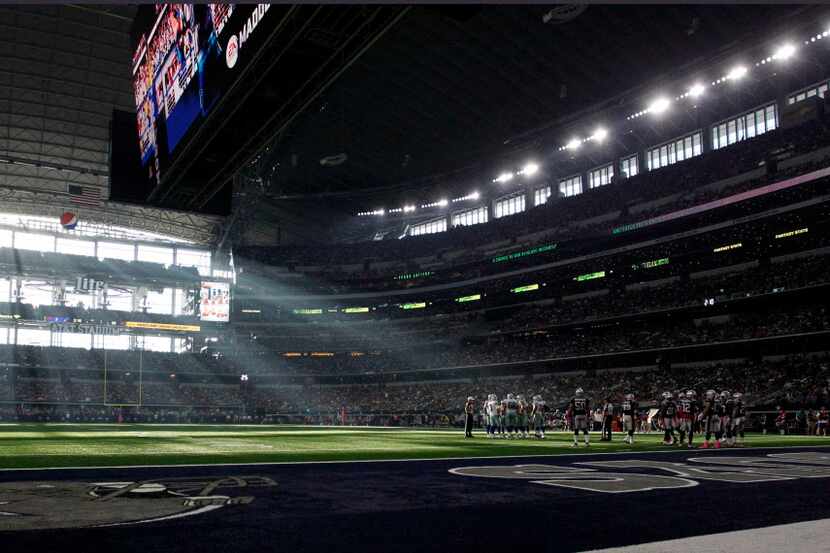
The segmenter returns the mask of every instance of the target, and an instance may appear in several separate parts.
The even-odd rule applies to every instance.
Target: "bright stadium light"
[[[649,107],[648,112],[655,114],[661,114],[666,111],[667,111],[670,105],[670,101],[667,97],[662,97],[655,100]]]
[[[539,170],[539,166],[535,163],[532,162],[525,165],[521,171],[524,176],[531,176],[535,174]]]
[[[510,181],[514,177],[513,173],[510,173],[506,172],[501,174],[495,179],[494,178],[494,182],[503,183]]]
[[[566,148],[572,150],[579,148],[581,144],[581,140],[577,138],[573,138],[572,140],[567,143]]]
[[[443,207],[449,204],[447,199],[442,199],[437,202],[437,205]]]
[[[783,61],[789,59],[794,55],[796,51],[796,47],[791,43],[787,43],[778,48],[775,53],[773,57],[774,59]]]
[[[701,83],[696,83],[688,90],[688,95],[695,98],[699,97],[703,94],[705,90],[705,86]]]
[[[404,213],[407,213],[412,212],[415,210],[415,206],[413,205],[405,205],[403,209]]]
[[[730,80],[737,80],[743,77],[748,73],[748,69],[744,66],[740,65],[742,66],[737,66],[731,69],[727,75],[726,78]]]
[[[473,200],[478,200],[480,197],[480,193],[477,191],[473,191],[469,196],[469,198]]]
[[[604,128],[601,127],[596,129],[592,137],[594,140],[601,143],[606,139],[608,135],[608,131]]]

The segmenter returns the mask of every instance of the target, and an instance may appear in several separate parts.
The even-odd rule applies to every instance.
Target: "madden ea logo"
[[[237,35],[232,35],[228,41],[226,48],[226,59],[227,67],[231,69],[236,65],[238,59],[239,49],[239,44]]]

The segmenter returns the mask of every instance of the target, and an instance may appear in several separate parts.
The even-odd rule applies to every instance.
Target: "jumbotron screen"
[[[269,19],[269,4],[156,4],[141,6],[134,25],[133,35],[136,42],[133,58],[132,76],[141,164],[148,169],[151,179],[159,183],[163,171],[170,165],[180,147],[217,104],[242,71],[264,39],[263,22]]]

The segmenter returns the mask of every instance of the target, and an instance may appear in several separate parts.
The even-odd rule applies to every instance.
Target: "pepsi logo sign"
[[[237,35],[232,35],[228,41],[226,48],[226,59],[227,67],[231,69],[236,65],[238,59],[239,51],[239,44]]]

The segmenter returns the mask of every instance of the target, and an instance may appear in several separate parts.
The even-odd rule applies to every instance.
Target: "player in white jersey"
[[[495,438],[499,423],[498,416],[498,402],[496,394],[489,394],[484,408],[485,410],[486,430],[489,438]]]
[[[507,397],[502,401],[504,417],[505,417],[505,424],[510,440],[515,437],[514,432],[518,427],[518,401],[514,398],[513,394],[507,394]]]
[[[540,395],[533,396],[532,410],[531,414],[536,438],[545,439],[545,418],[544,420],[545,403],[543,399]]]

